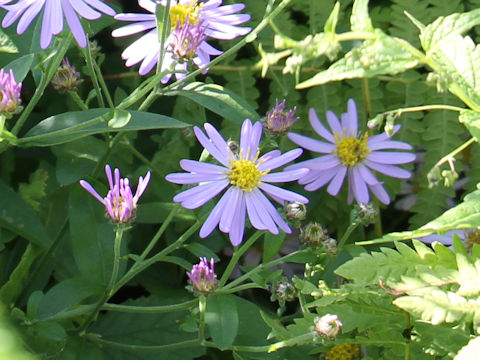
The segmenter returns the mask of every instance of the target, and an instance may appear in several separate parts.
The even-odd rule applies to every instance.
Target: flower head
[[[285,106],[286,102],[285,98],[280,104],[276,98],[276,103],[275,107],[268,111],[264,120],[264,128],[269,131],[273,135],[282,135],[288,132],[294,123],[299,120],[299,117],[295,117],[296,107],[285,112]]]
[[[135,195],[133,195],[130,187],[128,178],[120,178],[120,172],[116,167],[112,178],[112,172],[110,166],[106,165],[105,170],[108,180],[110,189],[105,198],[102,198],[89,183],[83,180],[80,180],[80,185],[104,205],[106,209],[107,215],[114,223],[121,224],[130,224],[135,218],[137,207],[137,203],[147,187],[150,180],[151,173],[147,172],[145,178],[141,177],[139,179]]]
[[[21,111],[21,106],[20,108],[21,100],[20,95],[22,87],[22,83],[17,83],[12,70],[7,73],[2,68],[0,71],[0,113],[8,118],[17,113]]]
[[[300,221],[305,219],[307,214],[307,211],[305,205],[299,202],[289,202],[285,204],[284,205],[284,211],[286,216],[288,220],[295,221]]]
[[[345,343],[344,344],[334,345],[325,355],[325,360],[351,360],[358,359],[361,355],[361,351],[359,345],[355,344]]]
[[[2,23],[4,28],[12,25],[16,20],[20,18],[17,28],[17,34],[23,34],[39,13],[44,9],[40,39],[40,44],[42,49],[46,49],[50,44],[54,35],[59,35],[63,30],[65,20],[78,44],[82,47],[86,47],[87,43],[86,35],[79,18],[80,17],[90,20],[94,20],[100,18],[103,13],[111,16],[115,15],[115,11],[101,0],[20,0],[13,4],[3,6],[7,11]]]
[[[300,240],[303,245],[309,247],[318,247],[322,245],[326,241],[330,239],[328,232],[323,226],[316,222],[311,222],[305,226],[300,229]]]
[[[248,33],[251,29],[247,27],[236,26],[250,20],[250,15],[244,14],[235,14],[245,8],[243,4],[222,5],[222,0],[209,0],[205,1],[191,0],[173,0],[169,10],[171,28],[171,32],[166,40],[164,57],[161,71],[167,70],[173,66],[177,79],[183,79],[188,67],[188,62],[182,61],[178,62],[178,53],[181,52],[188,55],[192,62],[200,68],[206,68],[210,60],[210,56],[220,55],[222,52],[209,45],[205,40],[206,36],[218,39],[231,39]],[[147,33],[133,43],[121,54],[126,63],[127,68],[141,62],[139,73],[144,76],[155,67],[159,59],[160,53],[160,45],[155,14],[157,4],[152,0],[138,0],[139,5],[151,14],[119,14],[114,18],[121,21],[133,21],[134,23],[127,25],[113,31],[112,36],[117,37],[127,36],[147,31]],[[171,73],[162,78],[162,82],[170,81]],[[165,6],[167,1],[161,1],[160,5]]]
[[[327,314],[321,317],[317,317],[314,319],[315,329],[320,336],[328,338],[332,338],[336,337],[339,333],[343,325],[339,319],[337,315]]]
[[[326,113],[327,120],[332,132],[326,129],[313,109],[310,109],[309,118],[311,124],[316,133],[328,142],[318,140],[294,133],[289,133],[289,138],[295,143],[309,150],[325,155],[290,166],[288,169],[294,169],[302,167],[310,168],[310,172],[299,180],[300,184],[306,185],[305,190],[313,191],[325,186],[328,182],[327,192],[334,196],[338,194],[346,176],[348,176],[349,184],[349,204],[355,199],[359,203],[368,203],[370,199],[369,190],[384,204],[389,204],[390,200],[389,196],[382,184],[376,177],[371,170],[393,177],[404,179],[411,177],[410,172],[394,165],[408,163],[415,160],[415,155],[407,152],[385,151],[380,150],[392,149],[411,150],[411,146],[404,142],[394,141],[385,133],[372,136],[360,135],[358,131],[358,120],[356,104],[351,98],[348,102],[348,112],[341,115],[341,122],[331,110]],[[400,125],[396,125],[393,134],[400,130]]]
[[[183,207],[190,209],[198,208],[222,192],[227,189],[210,214],[200,230],[200,237],[206,237],[214,230],[217,224],[222,232],[229,233],[232,244],[237,247],[242,241],[244,231],[246,212],[253,227],[260,230],[267,230],[274,234],[279,234],[278,227],[289,234],[291,230],[264,193],[280,204],[286,201],[298,201],[302,203],[307,203],[308,199],[295,193],[270,184],[275,183],[293,181],[306,174],[308,170],[303,168],[287,171],[272,173],[272,171],[288,163],[301,155],[302,149],[294,149],[282,155],[278,149],[259,157],[259,145],[263,127],[259,121],[252,125],[251,120],[247,119],[243,122],[238,153],[232,152],[224,138],[209,122],[204,125],[207,136],[198,127],[194,128],[197,139],[210,154],[220,163],[219,165],[190,160],[180,160],[180,166],[189,173],[177,173],[167,175],[166,179],[171,182],[179,184],[200,184],[173,197],[175,202],[181,202]]]
[[[216,275],[214,271],[214,258],[210,259],[210,264],[206,258],[200,258],[200,263],[193,266],[191,272],[186,272],[189,279],[189,282],[193,291],[201,293],[209,293],[213,292],[216,288],[218,283]]]
[[[62,60],[62,65],[58,68],[56,73],[52,80],[52,84],[55,89],[61,91],[75,90],[81,82],[80,75],[81,74],[76,71],[75,67],[70,64],[67,58]]]
[[[463,242],[467,251],[471,251],[475,244],[480,245],[480,228],[470,228],[468,229],[456,229],[447,231],[446,233],[442,235],[435,233],[421,237],[415,239],[431,245],[434,242],[438,242],[446,246],[451,247],[453,246],[453,238],[456,234]]]

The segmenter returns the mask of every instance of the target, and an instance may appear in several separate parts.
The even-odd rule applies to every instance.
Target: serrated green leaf
[[[368,10],[368,4],[369,0],[356,0],[353,5],[352,14],[350,19],[352,32],[353,31],[365,32],[374,31],[373,25],[372,25]]]
[[[180,89],[166,93],[165,95],[178,95],[186,97],[228,120],[241,125],[246,118],[256,121],[260,119],[259,115],[255,111],[244,99],[231,91],[219,85],[213,84],[206,84],[199,82],[193,82]]]
[[[190,125],[167,116],[152,113],[133,111],[130,112],[132,117],[128,124],[118,129],[114,129],[108,126],[108,121],[112,118],[109,116],[111,109],[100,109],[70,112],[53,116],[42,121],[29,130],[25,136],[18,140],[19,145],[27,147],[32,146],[50,146],[70,142],[91,135],[116,131],[120,132],[127,131],[176,128],[182,128]]]
[[[214,295],[207,297],[207,306],[205,316],[205,321],[214,342],[221,350],[225,349],[233,343],[237,334],[238,330],[239,321],[236,303],[234,295]]]
[[[301,89],[324,84],[331,81],[337,81],[355,78],[368,78],[380,75],[393,75],[405,71],[418,65],[418,60],[409,52],[404,49],[399,43],[400,40],[386,35],[378,29],[376,32],[376,39],[365,41],[363,45],[353,49],[342,58],[330,66],[327,70],[320,72],[313,77],[297,85],[296,89]]]

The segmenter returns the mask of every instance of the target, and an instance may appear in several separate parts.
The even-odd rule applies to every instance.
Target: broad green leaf
[[[108,122],[108,126],[115,129],[123,128],[125,126],[130,122],[132,116],[128,111],[120,109],[115,109],[113,115],[113,116]]]
[[[0,181],[0,226],[22,237],[43,248],[48,247],[52,241],[35,211],[31,207],[27,205],[21,197],[9,187]]]
[[[18,53],[18,49],[17,47],[9,37],[3,30],[0,30],[0,52],[3,53],[9,53],[13,54],[14,53]]]
[[[403,48],[400,44],[403,40],[388,36],[379,30],[376,30],[376,39],[366,41],[360,46],[351,50],[344,57],[333,64],[326,70],[320,72],[311,78],[297,85],[296,89],[302,89],[323,84],[332,81],[337,81],[355,78],[368,78],[380,75],[394,75],[398,73],[403,72],[418,65],[418,60],[409,52]]]
[[[127,131],[174,128],[182,128],[190,125],[167,116],[145,112],[131,111],[131,120],[123,127],[116,129],[111,128],[107,123],[112,117],[110,109],[100,109],[90,109],[86,111],[80,111],[64,113],[50,117],[42,121],[28,131],[26,135],[18,141],[19,145],[27,147],[30,146],[50,146],[70,142],[91,135],[116,131],[120,132]]]
[[[178,90],[170,91],[164,95],[178,95],[186,97],[228,120],[240,125],[247,118],[256,121],[260,119],[259,115],[255,111],[246,101],[231,91],[219,85],[213,84],[206,84],[199,82],[193,82]]]
[[[104,218],[105,209],[104,205],[99,202],[94,198],[79,185],[73,185],[70,191],[69,206],[70,232],[71,236],[73,255],[76,263],[81,274],[90,279],[94,283],[105,286],[110,279],[113,262],[113,248],[115,235],[113,229],[113,225],[108,223]],[[120,275],[122,269],[125,263],[120,269]]]
[[[434,22],[425,27],[421,32],[420,36],[421,44],[427,55],[432,54],[445,43],[453,40],[454,42],[457,35],[462,35],[473,27],[480,24],[480,8],[472,11],[464,13],[457,13],[442,17],[437,18]]]
[[[470,110],[465,110],[460,113],[459,117],[459,121],[465,125],[470,133],[475,138],[477,142],[480,142],[480,113]]]
[[[222,350],[225,349],[233,343],[238,331],[239,318],[235,299],[235,295],[214,295],[216,294],[207,297],[207,303],[205,316],[205,320],[214,343]]]
[[[33,63],[34,58],[34,54],[27,54],[11,62],[4,67],[5,71],[13,70],[14,75],[17,82],[22,82],[25,78],[30,70]]]
[[[385,235],[381,238],[368,241],[357,242],[357,245],[367,245],[411,239],[428,235],[432,233],[443,233],[449,230],[456,229],[463,229],[476,228],[480,226],[480,189],[467,195],[462,203],[444,212],[442,215],[418,229],[413,231],[395,232]]]
[[[476,358],[480,352],[480,337],[478,336],[469,341],[469,343],[460,350],[455,357],[454,360],[471,360]]]
[[[38,307],[37,314],[37,320],[41,321],[54,318],[57,316],[61,316],[61,314],[69,309],[73,306],[90,297],[101,294],[104,289],[103,287],[96,285],[89,279],[76,277],[65,280],[52,287],[42,298]]]
[[[352,14],[350,19],[352,31],[373,32],[374,30],[368,11],[368,0],[356,0],[353,5]]]
[[[277,236],[269,232],[264,236],[263,259],[262,259],[263,263],[267,262],[271,259],[278,253],[282,246],[286,236],[285,232],[281,232]]]

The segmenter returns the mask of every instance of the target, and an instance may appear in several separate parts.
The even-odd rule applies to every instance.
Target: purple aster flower
[[[1,98],[0,105],[0,113],[8,118],[17,113],[21,111],[20,105],[21,101],[20,96],[22,87],[22,83],[17,83],[15,79],[13,71],[11,69],[7,74],[2,68],[0,71],[0,94]]]
[[[315,191],[328,183],[327,192],[334,196],[338,194],[346,176],[348,176],[349,185],[348,200],[350,204],[354,197],[357,202],[366,204],[370,201],[369,190],[384,204],[389,204],[391,199],[381,183],[376,177],[371,170],[393,177],[404,179],[411,177],[410,172],[394,165],[408,163],[415,160],[415,155],[410,153],[390,151],[378,151],[389,149],[411,150],[412,146],[404,142],[394,141],[385,133],[372,136],[360,135],[358,131],[358,121],[356,104],[351,98],[348,102],[348,112],[341,115],[341,122],[331,110],[326,113],[327,120],[332,132],[326,129],[319,119],[314,109],[310,109],[309,118],[311,125],[317,134],[328,142],[325,142],[294,133],[289,133],[289,138],[295,143],[306,149],[325,155],[290,166],[286,170],[306,167],[311,171],[299,180],[300,184],[305,185],[306,191]],[[400,125],[396,125],[393,132],[394,135],[400,129]]]
[[[200,68],[206,67],[210,61],[210,56],[215,56],[223,53],[207,43],[204,39],[200,41],[203,36],[207,36],[218,39],[231,39],[248,33],[252,28],[235,26],[250,20],[250,14],[235,14],[245,8],[244,4],[236,4],[221,6],[223,0],[211,0],[200,2],[196,0],[173,0],[170,9],[170,19],[172,31],[166,40],[164,57],[161,70],[165,71],[175,64],[175,72],[178,79],[184,78],[188,65],[184,62],[177,63],[171,47],[175,48],[175,39],[178,44],[178,34],[186,23],[190,33],[183,36],[195,38],[196,47],[191,46],[196,56],[191,59]],[[159,38],[155,15],[157,4],[151,0],[138,0],[139,5],[152,14],[119,14],[114,18],[121,21],[134,21],[134,23],[127,25],[113,31],[111,36],[118,37],[128,36],[146,31],[149,31],[133,43],[121,54],[126,63],[127,68],[141,62],[139,71],[140,75],[146,75],[155,67],[159,59],[160,51]],[[161,82],[167,82],[171,75],[167,75]],[[159,4],[165,6],[166,2],[164,1]],[[195,24],[202,24],[195,29]]]
[[[134,220],[137,208],[137,203],[139,199],[143,194],[147,187],[150,180],[151,172],[147,172],[145,178],[140,177],[138,183],[135,195],[133,196],[132,191],[130,187],[128,178],[120,178],[120,171],[116,168],[114,171],[114,175],[112,178],[112,172],[110,166],[106,165],[105,170],[108,180],[110,189],[105,198],[102,198],[89,183],[83,180],[80,180],[80,185],[104,205],[106,209],[107,215],[114,223],[127,224]]]
[[[174,198],[174,202],[181,202],[184,208],[193,209],[200,207],[223,191],[227,189],[210,214],[200,230],[200,237],[207,237],[218,224],[221,231],[229,234],[231,243],[236,246],[242,242],[244,232],[246,212],[253,227],[260,230],[267,230],[274,234],[279,234],[278,227],[288,233],[292,232],[290,228],[264,193],[280,204],[286,201],[297,201],[304,204],[308,203],[308,199],[295,193],[270,184],[297,180],[308,172],[308,169],[301,168],[293,170],[271,173],[271,171],[285,165],[301,155],[303,149],[294,149],[282,155],[279,150],[273,150],[259,158],[259,145],[262,133],[262,123],[256,122],[253,126],[250,120],[246,119],[243,123],[238,154],[231,151],[227,143],[215,127],[208,123],[204,125],[207,136],[197,127],[193,128],[197,139],[210,154],[220,163],[219,165],[184,159],[180,161],[180,166],[189,173],[176,173],[167,175],[166,179],[171,182],[179,184],[200,184],[178,194]]]
[[[453,238],[455,234],[464,242],[466,250],[470,252],[474,244],[480,244],[480,229],[476,228],[469,228],[467,229],[458,229],[450,230],[446,232],[442,235],[435,233],[421,237],[415,239],[423,242],[427,244],[431,244],[434,242],[438,242],[442,244],[451,248],[453,247]]]
[[[274,135],[282,135],[289,131],[292,126],[295,122],[299,120],[299,117],[295,117],[296,107],[285,112],[285,106],[286,102],[285,98],[280,104],[276,98],[276,104],[274,108],[267,112],[264,122],[264,128]]]
[[[214,271],[214,258],[210,259],[210,264],[206,258],[200,258],[200,263],[193,266],[191,272],[187,272],[187,276],[188,276],[191,287],[194,292],[207,293],[213,292],[216,288],[218,283],[216,275]]]
[[[23,34],[44,7],[40,42],[41,48],[45,49],[50,45],[53,35],[57,35],[63,31],[64,23],[65,19],[78,44],[82,47],[86,47],[87,41],[85,33],[79,18],[82,17],[88,20],[94,20],[100,18],[103,13],[111,16],[115,16],[115,11],[102,1],[98,0],[20,0],[14,4],[2,6],[7,12],[1,25],[5,28],[12,25],[16,20],[20,18],[17,27],[17,34]]]
[[[179,64],[187,62],[196,57],[197,57],[196,53],[203,41],[206,39],[205,28],[202,20],[195,24],[190,21],[190,17],[188,17],[183,25],[178,20],[176,28],[171,33],[172,38],[168,49],[173,55]],[[185,71],[187,70],[185,66]]]

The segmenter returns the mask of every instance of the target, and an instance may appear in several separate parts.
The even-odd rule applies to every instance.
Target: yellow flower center
[[[249,160],[237,160],[235,161],[231,161],[231,169],[228,175],[229,180],[231,185],[235,186],[245,191],[252,191],[254,187],[258,186],[260,183],[260,178],[264,175],[270,171],[261,172],[258,170],[257,165],[253,162]]]
[[[357,359],[360,355],[360,350],[358,345],[352,344],[343,344],[337,345],[330,349],[325,355],[325,360],[350,360]]]
[[[475,244],[476,244],[480,245],[480,230],[474,230],[468,232],[465,240],[465,246],[467,250],[467,251],[471,251],[474,245]]]
[[[335,138],[337,147],[333,152],[341,161],[343,165],[348,166],[354,166],[358,163],[364,160],[370,152],[367,144],[368,138],[367,134],[362,139],[358,139],[355,137],[345,137],[341,139],[338,134],[335,134]]]
[[[170,16],[171,26],[173,30],[177,27],[177,23],[180,22],[180,27],[183,27],[188,17],[191,25],[198,24],[198,15],[201,5],[197,5],[197,0],[192,0],[190,5],[174,5],[170,7]]]

